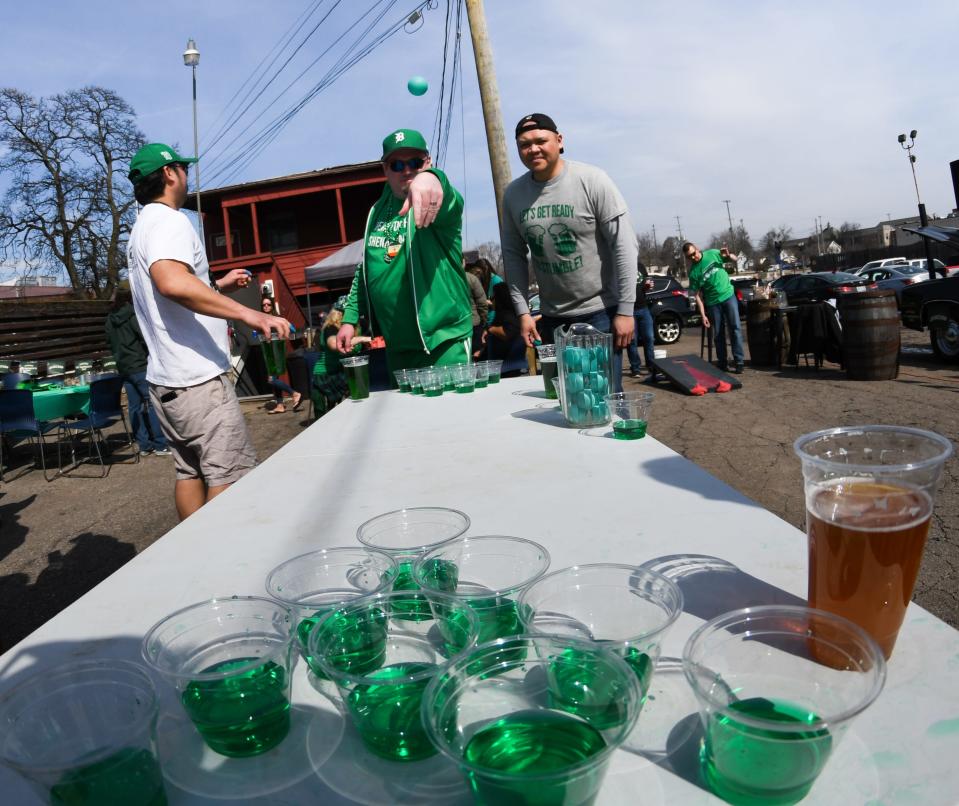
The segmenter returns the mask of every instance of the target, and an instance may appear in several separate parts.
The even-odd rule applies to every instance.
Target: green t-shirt
[[[709,306],[721,304],[734,294],[734,290],[728,274],[724,268],[723,259],[718,249],[707,249],[702,252],[702,259],[691,266],[689,273],[689,290],[694,293],[702,290],[704,305]]]

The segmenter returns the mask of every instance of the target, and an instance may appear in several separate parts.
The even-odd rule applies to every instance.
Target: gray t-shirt
[[[514,305],[518,314],[528,313],[528,256],[531,261],[540,290],[541,311],[549,316],[572,317],[595,312],[604,308],[615,308],[615,313],[632,316],[636,281],[637,243],[624,198],[605,172],[591,165],[565,160],[561,174],[545,183],[536,181],[530,172],[512,182],[504,192],[502,246],[505,271]]]

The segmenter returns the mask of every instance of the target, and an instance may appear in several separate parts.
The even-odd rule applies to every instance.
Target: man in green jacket
[[[337,350],[347,354],[361,316],[367,317],[372,335],[382,335],[386,342],[387,359],[391,372],[399,369],[465,363],[469,360],[472,320],[469,290],[462,263],[461,227],[464,203],[461,194],[450,184],[445,174],[431,165],[427,144],[421,133],[410,129],[398,129],[384,138],[381,160],[388,185],[369,213],[364,236],[364,258],[355,275],[337,337]]]
[[[705,328],[712,328],[717,352],[717,364],[721,370],[728,371],[725,329],[729,327],[734,364],[732,371],[737,374],[742,373],[744,368],[744,353],[737,300],[734,288],[724,267],[724,260],[736,261],[737,257],[726,248],[701,250],[693,243],[687,242],[682,245],[682,251],[691,264],[689,271],[689,291],[693,293]]]

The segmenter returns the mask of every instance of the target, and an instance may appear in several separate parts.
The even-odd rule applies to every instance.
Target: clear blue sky
[[[533,110],[552,114],[566,138],[566,157],[600,165],[614,178],[628,201],[637,230],[674,235],[678,214],[686,237],[702,241],[727,226],[725,198],[756,240],[769,227],[787,223],[798,237],[811,231],[816,215],[836,224],[848,219],[866,226],[915,212],[915,195],[907,161],[896,142],[897,133],[917,128],[918,182],[929,212],[946,216],[955,204],[947,163],[959,157],[959,104],[955,104],[955,54],[947,33],[959,30],[959,2],[944,0],[912,3],[743,0],[736,3],[609,0],[602,2],[485,0],[514,177],[522,171],[511,136],[517,118]],[[188,37],[195,37],[202,56],[198,71],[201,144],[234,92],[310,3],[305,0],[166,0],[162,2],[49,0],[45,3],[4,4],[0,83],[42,96],[91,83],[113,88],[132,104],[149,139],[178,143],[192,153],[191,74],[180,58]],[[431,133],[438,97],[446,0],[440,0],[418,32],[392,38],[305,107],[277,139],[233,181],[257,179],[377,158],[381,138],[394,127],[409,126]],[[457,102],[446,168],[467,199],[467,242],[496,239],[495,208],[468,27],[464,32],[463,123]],[[373,0],[326,1],[309,23],[334,10],[276,85],[284,86],[370,6]],[[326,58],[301,80],[275,109],[283,109],[303,95],[332,64]],[[421,99],[408,94],[405,81],[412,75],[425,75],[432,87]],[[417,5],[411,0],[396,4],[384,19],[395,21]],[[269,91],[254,108],[260,110],[274,94]]]

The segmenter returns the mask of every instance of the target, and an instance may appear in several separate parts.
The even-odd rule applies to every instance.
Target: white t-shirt
[[[150,275],[150,267],[159,260],[173,260],[186,264],[203,283],[209,284],[209,266],[202,243],[186,215],[161,203],[155,202],[146,205],[141,211],[130,236],[128,247],[129,277],[135,312],[149,351],[146,379],[151,383],[171,387],[195,386],[228,371],[230,367],[228,331],[225,320],[195,313],[160,294]]]

